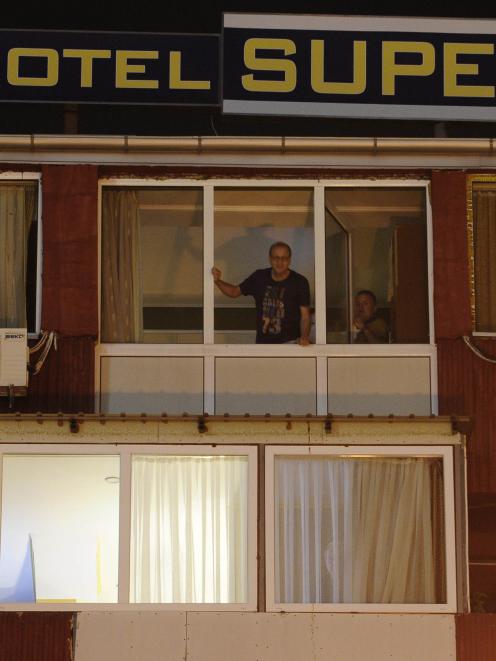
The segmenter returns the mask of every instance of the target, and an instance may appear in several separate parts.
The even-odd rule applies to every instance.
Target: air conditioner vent
[[[27,387],[27,366],[28,360],[27,335],[27,329],[8,328],[0,329],[0,387]]]

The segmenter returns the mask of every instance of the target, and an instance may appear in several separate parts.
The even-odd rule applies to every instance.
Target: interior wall
[[[47,599],[99,602],[112,602],[117,600],[117,587],[119,500],[119,485],[106,481],[106,477],[119,478],[119,456],[4,455],[2,481],[2,529],[0,559],[0,600],[20,602]]]
[[[203,306],[203,239],[201,227],[162,226],[158,224],[142,223],[143,294],[144,304],[149,305],[158,304]]]

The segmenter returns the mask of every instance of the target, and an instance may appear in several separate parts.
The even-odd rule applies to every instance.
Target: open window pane
[[[269,268],[269,248],[274,242],[281,241],[292,247],[291,269],[306,277],[309,283],[312,301],[314,296],[313,190],[300,188],[216,188],[215,193],[215,264],[222,272],[222,279],[237,286],[256,270]],[[226,297],[216,289],[215,296],[215,343],[254,343],[256,335],[256,314],[253,296],[242,296],[234,299]]]
[[[248,590],[247,565],[248,456],[141,456],[135,455],[132,462],[131,585],[130,601],[141,603],[246,603]]]
[[[103,193],[102,220],[102,341],[107,342],[183,343],[201,343],[203,339],[203,256],[202,251],[203,193],[201,188],[104,188]]]
[[[418,188],[403,188],[351,187],[351,188],[326,188],[326,272],[328,296],[328,342],[338,342],[343,336],[343,315],[342,290],[348,276],[347,295],[349,308],[352,310],[349,341],[356,343],[429,343],[427,247],[425,190]],[[358,293],[365,291],[368,302],[365,311],[357,309]],[[350,262],[347,274],[343,264],[345,256],[345,237],[349,248]],[[337,232],[336,223],[342,228],[342,233]]]
[[[0,328],[27,328],[29,332],[36,332],[37,269],[38,215],[38,182],[21,183],[11,182],[0,184],[0,280],[1,284],[0,303]]]
[[[330,210],[326,208],[326,297],[327,343],[346,343],[350,341],[349,278],[349,257],[350,239],[349,232],[338,221]]]
[[[81,602],[104,603],[117,602],[118,559],[119,483],[119,456],[27,455],[3,455],[3,466],[0,571],[0,602]]]
[[[275,456],[274,475],[275,548],[275,601],[279,604],[442,604],[446,602],[446,585],[443,480],[442,460],[437,458],[308,456]]]

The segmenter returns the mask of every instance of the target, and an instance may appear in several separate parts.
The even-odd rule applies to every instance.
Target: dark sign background
[[[151,34],[91,32],[85,33],[49,31],[5,31],[0,31],[0,101],[64,102],[87,103],[211,105],[219,105],[219,37],[215,35]],[[48,48],[59,51],[59,80],[57,86],[12,86],[7,79],[7,53],[12,48]],[[115,88],[116,50],[159,51],[159,59],[130,59],[128,63],[144,65],[146,73],[129,73],[129,79],[159,80],[159,89]],[[94,59],[93,64],[93,88],[81,88],[81,60],[77,58],[64,58],[61,53],[65,49],[105,49],[113,51],[110,59]],[[182,51],[181,69],[182,79],[191,80],[211,80],[211,90],[169,90],[169,51]],[[34,77],[46,75],[46,60],[42,58],[20,58],[20,75]]]

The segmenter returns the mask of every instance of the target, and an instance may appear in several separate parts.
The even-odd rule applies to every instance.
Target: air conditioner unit
[[[26,387],[28,382],[28,376],[27,367],[29,356],[27,342],[27,329],[5,328],[0,330],[0,387]]]

